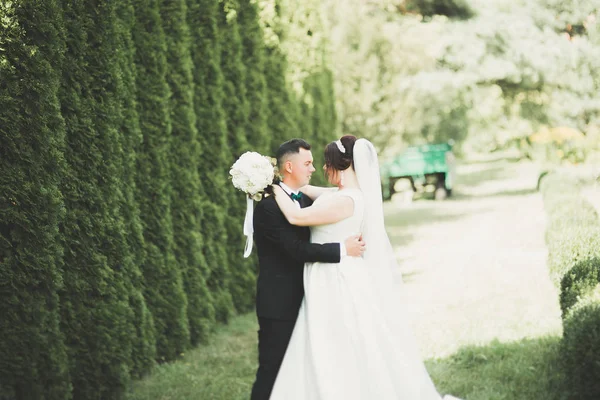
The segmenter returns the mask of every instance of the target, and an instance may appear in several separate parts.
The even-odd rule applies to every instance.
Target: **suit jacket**
[[[256,309],[258,317],[285,320],[296,320],[304,294],[303,276],[304,264],[308,262],[317,262],[336,263],[340,262],[340,243],[315,244],[310,242],[310,228],[291,225],[286,219],[276,202],[274,196],[269,196],[261,200],[255,208],[253,221],[254,229],[254,239],[257,249],[259,264],[259,273],[257,281],[257,300]],[[305,207],[312,205],[312,200],[304,195],[300,200],[300,206]]]

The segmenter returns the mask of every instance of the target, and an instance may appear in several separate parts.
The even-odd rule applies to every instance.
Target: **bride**
[[[378,159],[374,146],[367,140],[348,135],[327,146],[325,150],[325,169],[329,182],[338,188],[305,187],[304,194],[315,200],[313,206],[299,209],[279,186],[273,187],[277,203],[291,224],[311,227],[311,241],[318,243],[342,241],[352,233],[362,233],[368,247],[362,257],[344,257],[339,264],[324,264],[306,263],[304,271],[305,295],[293,333],[271,395],[270,400],[437,400],[441,399],[424,366],[407,320],[403,314],[397,286],[394,282],[395,257],[384,226]],[[443,399],[454,399],[451,395]]]

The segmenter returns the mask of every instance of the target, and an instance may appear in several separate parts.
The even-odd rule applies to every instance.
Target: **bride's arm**
[[[354,209],[354,201],[349,196],[333,196],[309,207],[300,209],[286,193],[278,185],[274,185],[273,188],[275,194],[275,198],[282,212],[286,218],[292,225],[303,226],[311,226],[329,224],[337,222],[352,216]]]
[[[337,191],[339,189],[336,187],[323,187],[308,185],[306,185],[300,189],[301,192],[306,195],[314,201],[315,200],[324,193],[333,192]]]

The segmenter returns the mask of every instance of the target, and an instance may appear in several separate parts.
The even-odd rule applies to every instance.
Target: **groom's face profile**
[[[299,153],[290,154],[284,165],[284,167],[286,174],[289,178],[289,182],[298,188],[307,185],[309,182],[312,174],[315,170],[313,163],[313,157],[311,151],[300,147]]]

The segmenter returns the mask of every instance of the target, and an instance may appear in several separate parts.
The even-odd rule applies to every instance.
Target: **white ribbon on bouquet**
[[[244,223],[243,232],[247,237],[244,254],[244,258],[248,258],[252,252],[253,244],[253,212],[254,208],[253,203],[253,199],[248,197],[246,201],[247,205],[246,212]]]

